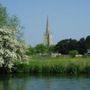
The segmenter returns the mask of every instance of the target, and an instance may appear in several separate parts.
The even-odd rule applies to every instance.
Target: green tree
[[[19,60],[20,61],[24,60],[26,47],[24,42],[22,41],[24,40],[18,39],[17,35],[18,35],[21,29],[21,27],[18,21],[18,18],[14,16],[13,18],[13,16],[9,16],[7,13],[6,8],[1,5],[0,6],[0,67],[7,68],[10,70],[13,66],[15,61]]]
[[[9,69],[12,68],[13,65],[16,60],[22,60],[24,55],[24,51],[25,51],[21,43],[17,40],[13,30],[9,29],[6,28],[8,27],[3,27],[5,28],[0,29],[0,67],[9,68]]]
[[[55,52],[55,46],[53,45],[48,48],[48,53],[50,53],[50,54]]]
[[[69,50],[69,54],[73,59],[78,53],[78,51],[76,50],[71,50],[70,52]]]
[[[73,39],[66,39],[62,40],[56,44],[55,48],[55,52],[58,52],[64,54],[68,54],[69,52],[69,51],[73,50],[77,50],[77,40]]]
[[[7,20],[8,16],[5,6],[4,8],[0,3],[0,28],[6,25],[7,24]]]
[[[35,48],[30,46],[31,47],[27,48],[26,54],[28,55],[28,56],[36,54],[35,53]]]
[[[78,50],[80,54],[85,54],[87,52],[86,43],[85,45],[85,40],[86,39],[82,38],[78,41]]]
[[[87,49],[90,49],[90,36],[87,36],[86,39],[85,43],[86,41],[86,44]]]
[[[23,27],[20,25],[20,19],[19,21],[18,17],[14,16],[16,15],[10,16],[8,13],[6,7],[3,7],[0,3],[0,28],[3,28],[5,26],[10,28],[16,32],[17,33],[15,33],[18,40],[22,41],[22,39],[21,38],[23,33],[22,32]]]
[[[42,53],[42,54],[47,52],[48,50],[46,46],[42,44],[39,44],[35,46],[35,53]]]

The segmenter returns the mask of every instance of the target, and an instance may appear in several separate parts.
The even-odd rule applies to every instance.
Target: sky
[[[0,3],[7,8],[8,13],[11,15],[16,15],[19,19],[21,21],[21,25],[24,26],[24,31],[23,29],[24,36],[23,38],[28,45],[34,46],[38,44],[43,42],[43,36],[45,32],[46,26],[46,22],[47,16],[49,17],[49,21],[51,30],[53,35],[53,40],[55,44],[61,40],[63,39],[70,38],[76,39],[78,40],[83,37],[90,35],[90,0],[0,0]]]

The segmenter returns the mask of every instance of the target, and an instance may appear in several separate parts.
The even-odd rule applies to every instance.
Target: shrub
[[[9,29],[5,27],[2,29],[0,29],[0,67],[5,67],[11,69],[13,65],[16,60],[22,60],[24,55],[24,51],[25,51],[23,47],[23,44],[20,44],[22,43],[17,40],[15,34],[17,32],[11,29]]]
[[[78,51],[76,50],[71,50],[69,53],[69,54],[73,59],[78,53]]]

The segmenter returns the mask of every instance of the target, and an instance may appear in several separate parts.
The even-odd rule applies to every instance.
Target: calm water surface
[[[58,76],[35,76],[27,75],[23,76],[19,75],[21,76],[0,76],[0,90],[90,90],[90,77],[74,77]]]

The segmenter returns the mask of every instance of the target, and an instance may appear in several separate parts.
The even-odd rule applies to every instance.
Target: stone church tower
[[[52,32],[51,32],[49,23],[48,16],[47,18],[46,27],[46,31],[44,35],[44,45],[50,47],[52,45],[53,45]]]

